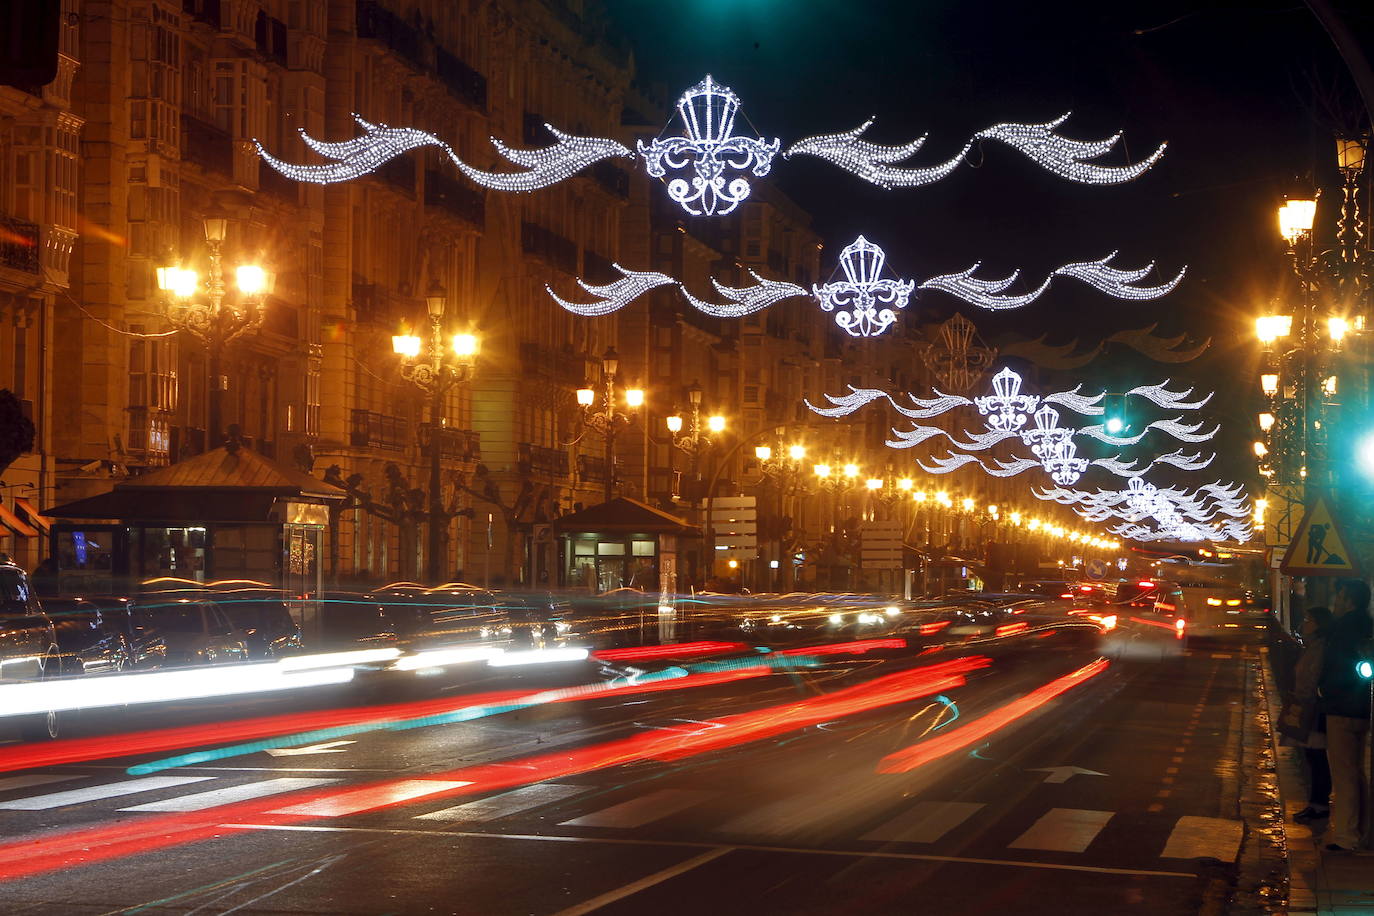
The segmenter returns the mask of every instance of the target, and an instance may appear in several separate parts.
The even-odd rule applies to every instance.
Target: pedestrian
[[[1337,582],[1331,605],[1333,620],[1326,637],[1319,686],[1320,709],[1326,715],[1327,751],[1333,787],[1329,840],[1325,849],[1334,852],[1349,852],[1357,848],[1364,800],[1363,758],[1364,744],[1369,726],[1369,690],[1356,671],[1362,645],[1374,631],[1374,624],[1369,615],[1370,589],[1367,583],[1354,579],[1344,579]]]
[[[1292,693],[1284,707],[1278,724],[1282,745],[1301,748],[1308,768],[1309,783],[1308,806],[1293,817],[1296,822],[1305,824],[1328,818],[1331,789],[1331,774],[1327,757],[1327,746],[1324,716],[1318,708],[1318,687],[1323,665],[1325,637],[1333,619],[1331,611],[1323,606],[1307,609],[1301,628],[1302,647],[1294,666]]]

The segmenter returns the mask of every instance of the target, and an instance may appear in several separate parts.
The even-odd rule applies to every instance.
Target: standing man
[[[1356,669],[1361,643],[1371,637],[1374,623],[1369,614],[1370,587],[1361,580],[1345,579],[1337,582],[1331,605],[1333,620],[1328,632],[1319,686],[1320,709],[1326,714],[1328,753],[1334,796],[1331,808],[1331,837],[1325,849],[1334,852],[1350,852],[1358,846],[1362,810],[1365,803],[1362,769],[1364,742],[1370,725],[1368,687],[1359,677]]]

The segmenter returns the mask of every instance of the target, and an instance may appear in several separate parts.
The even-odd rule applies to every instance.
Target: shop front
[[[56,559],[56,591],[62,595],[133,594],[158,579],[180,579],[207,585],[222,579],[250,579],[281,590],[307,640],[314,629],[322,583],[321,563],[330,505],[345,498],[344,491],[233,444],[118,484],[110,492],[45,510],[42,515],[57,520],[50,528],[51,552]]]

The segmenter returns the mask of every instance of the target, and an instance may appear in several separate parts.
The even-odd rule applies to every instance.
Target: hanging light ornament
[[[742,105],[734,92],[708,75],[679,98],[676,107],[683,133],[636,144],[649,176],[661,179],[675,173],[667,182],[667,194],[691,215],[720,216],[732,212],[752,191],[748,175],[766,177],[781,143],[733,133]],[[1091,162],[1115,147],[1121,134],[1097,141],[1072,140],[1056,133],[1069,114],[1054,120],[1037,124],[999,123],[975,134],[953,158],[929,167],[898,166],[920,151],[926,137],[891,147],[862,139],[872,119],[852,130],[806,138],[793,143],[783,156],[806,155],[822,159],[882,188],[908,188],[933,183],[954,171],[977,140],[992,140],[1011,146],[1037,165],[1069,181],[1087,184],[1116,184],[1138,177],[1163,155],[1165,143],[1139,163],[1117,166]],[[636,155],[614,139],[573,136],[546,124],[556,143],[543,149],[515,150],[493,136],[490,140],[499,155],[525,171],[495,172],[480,170],[460,159],[444,140],[422,130],[370,122],[354,114],[363,135],[341,142],[320,141],[300,131],[306,146],[332,162],[316,165],[289,164],[269,154],[258,139],[253,141],[263,161],[292,180],[329,183],[353,180],[412,150],[426,146],[439,146],[463,174],[482,187],[503,191],[532,191],[553,185],[602,160]]]
[[[1207,468],[1215,456],[1176,451],[1156,456],[1142,467],[1138,460],[1124,461],[1118,457],[1086,458],[1078,456],[1075,436],[1086,436],[1112,445],[1136,444],[1152,429],[1186,442],[1206,441],[1217,434],[1219,426],[1204,432],[1202,422],[1187,424],[1176,418],[1153,421],[1134,437],[1114,436],[1105,432],[1102,423],[1081,427],[1060,427],[1060,412],[1049,405],[1056,405],[1086,416],[1103,416],[1103,393],[1088,398],[1077,389],[1040,396],[1022,393],[1022,377],[1006,366],[993,377],[993,394],[972,398],[935,391],[932,399],[906,395],[914,406],[906,407],[884,390],[851,388],[849,394],[839,396],[825,395],[831,406],[819,407],[806,400],[807,407],[823,417],[843,417],[876,400],[885,399],[898,413],[913,420],[931,419],[961,407],[974,406],[984,418],[987,429],[983,432],[959,431],[957,435],[935,426],[913,423],[907,430],[895,429],[886,444],[893,448],[909,448],[942,436],[963,451],[917,461],[928,473],[946,473],[973,463],[993,477],[1009,477],[1039,466],[1062,486],[1076,483],[1089,467],[1100,467],[1117,476],[1135,478],[1159,464],[1186,470]],[[1127,393],[1168,409],[1198,410],[1210,400],[1210,396],[1189,402],[1193,388],[1173,392],[1165,387],[1167,383],[1135,387]],[[1030,448],[1034,457],[984,460],[967,452],[985,450],[1003,442],[1017,439]]]
[[[715,82],[709,74],[702,81],[682,95],[675,106],[684,128],[684,135],[657,139],[646,145],[641,141],[636,145],[649,176],[662,179],[669,173],[691,168],[691,178],[673,177],[667,183],[667,194],[690,214],[700,216],[727,215],[750,195],[751,185],[742,172],[751,171],[757,178],[767,175],[781,142],[776,138],[771,141],[734,134],[735,121],[740,109],[740,101],[731,89]]]
[[[886,258],[884,250],[861,235],[841,252],[840,264],[845,276],[844,281],[832,281],[822,285],[813,285],[813,294],[824,312],[839,310],[835,315],[836,324],[852,336],[868,337],[880,334],[895,322],[896,315],[892,308],[905,308],[915,282],[882,277]]]
[[[1089,492],[1059,488],[1034,491],[1037,497],[1072,507],[1083,518],[1093,521],[1121,519],[1121,523],[1108,529],[1114,534],[1138,541],[1166,540],[1192,542],[1207,540],[1247,540],[1254,534],[1249,520],[1253,511],[1239,485],[1213,482],[1190,492],[1177,488],[1159,488],[1141,478],[1132,478],[1125,489]],[[1151,522],[1153,527],[1140,523]]]

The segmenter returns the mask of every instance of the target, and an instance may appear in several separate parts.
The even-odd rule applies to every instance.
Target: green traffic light
[[[1362,660],[1356,663],[1356,670],[1359,677],[1367,680],[1374,677],[1374,663],[1368,660]]]

